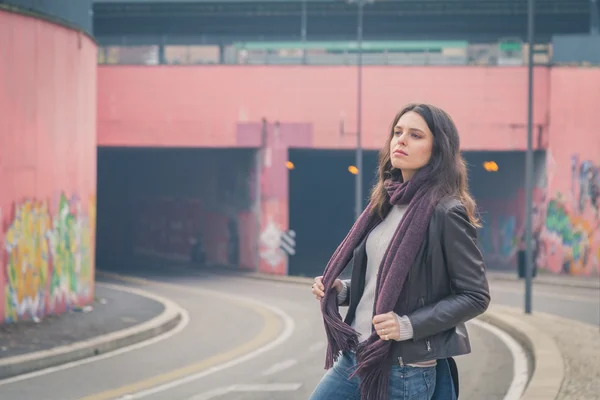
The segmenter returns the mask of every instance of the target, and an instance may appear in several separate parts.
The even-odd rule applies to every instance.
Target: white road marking
[[[153,395],[203,378],[214,373],[239,365],[279,346],[288,340],[295,330],[295,324],[293,319],[281,309],[259,301],[245,297],[238,296],[215,292],[220,296],[247,303],[253,303],[257,306],[268,310],[280,317],[284,325],[283,333],[270,343],[247,354],[238,358],[197,373],[142,391],[128,394],[126,399],[138,399]]]
[[[285,361],[284,361],[273,365],[269,368],[262,372],[262,375],[265,376],[272,375],[282,371],[291,367],[297,364],[298,361],[294,359],[290,359]]]
[[[182,316],[176,327],[162,334],[141,342],[117,349],[113,351],[71,362],[51,367],[5,379],[0,381],[0,386],[9,384],[65,370],[112,357],[119,355],[148,346],[169,338],[181,332],[190,323],[190,317],[188,311],[176,305],[179,309]],[[98,284],[113,288],[118,287],[118,290],[122,290],[126,292],[143,295],[147,297],[154,298],[161,297],[137,288],[132,288],[119,285],[98,283]]]
[[[188,400],[207,400],[233,392],[277,392],[296,391],[303,385],[299,383],[280,383],[278,384],[247,384],[233,385],[228,387],[220,388],[189,398]]]
[[[508,334],[504,331],[488,323],[478,320],[471,320],[470,322],[475,325],[488,331],[500,339],[507,347],[511,353],[513,360],[513,378],[504,398],[504,400],[520,400],[527,386],[529,376],[527,357],[524,350],[520,344]]]

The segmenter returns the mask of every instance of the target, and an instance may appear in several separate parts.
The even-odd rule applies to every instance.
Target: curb
[[[164,304],[164,311],[159,315],[138,325],[75,343],[50,349],[22,355],[15,356],[0,360],[0,379],[4,379],[87,358],[106,353],[150,339],[171,330],[177,326],[182,318],[181,308],[177,304],[170,300],[160,296],[135,288],[103,283],[96,283],[112,289],[125,291],[152,299]]]
[[[494,305],[478,318],[499,328],[511,336],[521,344],[530,357],[529,372],[530,378],[521,400],[551,400],[557,398],[565,378],[565,369],[562,355],[554,339],[528,321],[536,317],[523,314],[520,318],[513,316],[514,308]]]

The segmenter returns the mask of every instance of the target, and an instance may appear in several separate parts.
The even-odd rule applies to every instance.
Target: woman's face
[[[431,157],[433,145],[433,135],[424,119],[417,113],[413,111],[409,111],[401,116],[394,128],[394,132],[390,144],[390,157],[392,166],[397,169],[401,170],[404,182],[409,180],[414,174],[418,170],[427,164]]]

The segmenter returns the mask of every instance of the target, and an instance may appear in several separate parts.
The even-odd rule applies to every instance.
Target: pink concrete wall
[[[89,38],[77,32],[37,19],[0,11],[0,177],[0,323],[42,317],[50,313],[59,313],[70,307],[91,302],[94,292],[94,276],[96,165],[96,46]]]
[[[355,145],[356,97],[356,67],[256,66],[161,66],[152,68],[131,66],[104,66],[99,68],[98,141],[104,146],[157,146],[256,147],[259,142],[259,131],[253,128],[264,116],[270,121],[278,120],[285,124],[302,126],[306,133],[300,143],[286,143],[290,146],[325,148],[351,148]],[[535,235],[539,244],[538,266],[552,271],[586,275],[597,273],[600,256],[598,211],[600,138],[597,112],[600,101],[600,73],[598,69],[550,68],[538,67],[534,72],[534,148],[548,149],[547,166],[547,181],[536,181]],[[409,101],[425,101],[444,107],[454,118],[460,130],[463,150],[523,151],[526,145],[526,69],[519,67],[397,67],[369,66],[364,68],[363,105],[363,143],[366,148],[378,149],[388,129],[391,118],[400,107]],[[523,190],[499,200],[495,197],[483,198],[482,203],[494,216],[490,247],[502,266],[512,266],[523,228]],[[271,205],[263,204],[263,216],[275,214],[281,230],[287,228],[286,199],[277,195]],[[252,218],[246,218],[243,231],[252,232]],[[282,273],[286,268],[278,264],[273,273]],[[263,217],[262,229],[269,225]],[[510,230],[502,231],[510,223]],[[259,269],[270,269],[261,264]]]
[[[541,232],[542,253],[538,264],[552,271],[581,275],[598,274],[600,267],[600,121],[599,117],[600,103],[600,69],[553,68],[551,72],[551,85],[549,142],[547,168],[548,179],[547,196],[546,200],[542,205],[545,215],[545,223]]]
[[[259,122],[263,117],[287,123],[303,123],[312,125],[312,148],[351,148],[355,145],[356,117],[356,68],[343,66],[305,67],[301,66],[158,66],[150,68],[142,66],[99,66],[98,71],[98,141],[103,146],[185,146],[224,147],[241,145],[236,134],[238,123]],[[455,119],[460,129],[463,148],[467,150],[523,150],[526,145],[526,69],[519,67],[490,68],[478,67],[408,67],[366,66],[363,75],[363,120],[364,146],[373,149],[380,148],[395,113],[407,102],[418,101],[429,102],[445,108]],[[549,92],[549,69],[540,67],[535,70],[535,124],[547,129]],[[343,121],[345,135],[339,133]]]

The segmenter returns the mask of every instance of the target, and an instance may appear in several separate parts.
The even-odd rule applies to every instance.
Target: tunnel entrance
[[[355,164],[355,152],[350,150],[289,149],[289,158],[294,166],[289,175],[289,227],[296,232],[296,254],[289,257],[288,275],[313,276],[321,274],[334,251],[344,238],[354,222],[355,175],[351,174],[347,168]],[[367,201],[375,177],[378,151],[363,151],[363,207]]]
[[[296,232],[296,254],[289,257],[289,275],[314,276],[321,274],[334,251],[341,242],[354,222],[354,204],[355,176],[348,172],[348,166],[354,165],[354,151],[324,150],[290,150],[290,159],[295,167],[290,172],[290,228]],[[525,211],[525,152],[508,152],[467,152],[463,154],[469,170],[469,188],[476,201],[482,225],[478,233],[478,243],[484,256],[487,269],[515,270],[518,247],[524,231]],[[539,204],[544,192],[545,152],[534,152],[534,241],[542,219],[535,204]],[[377,163],[377,151],[366,151],[364,155],[364,180],[363,184],[365,205],[371,188],[375,182]]]
[[[195,262],[199,264],[224,264],[250,268],[255,264],[253,240],[256,224],[252,208],[252,189],[249,176],[253,168],[255,151],[250,149],[98,148],[97,263],[99,267],[121,265],[141,257],[145,257]]]

